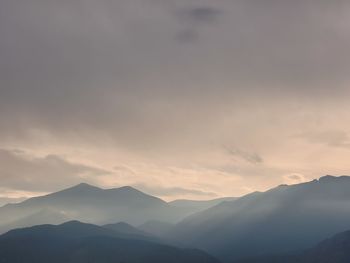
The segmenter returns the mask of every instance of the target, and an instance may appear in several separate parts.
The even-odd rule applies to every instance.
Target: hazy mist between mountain
[[[219,261],[205,252],[194,249],[185,249],[172,246],[156,241],[150,236],[135,236],[135,233],[125,233],[125,223],[122,228],[113,229],[109,226],[99,226],[83,223],[76,221],[72,221],[59,225],[42,225],[28,228],[13,230],[5,234],[0,236],[0,258],[1,262],[8,262],[19,263],[26,262],[30,263],[59,262],[77,263],[84,262],[102,262],[106,263],[119,262],[127,262],[131,263],[144,262],[195,263],[219,263]]]
[[[14,203],[10,203],[0,208],[0,234],[15,228],[28,227],[47,223],[54,224],[58,224],[73,220],[102,225],[107,224],[111,225],[119,222],[123,222],[137,226],[148,231],[160,233],[164,231],[165,226],[171,228],[177,223],[186,217],[207,209],[225,201],[232,201],[237,198],[232,197],[216,199],[206,201],[184,200],[176,200],[168,203],[156,197],[149,195],[129,186],[110,189],[102,189],[92,185],[82,183],[60,191],[37,197],[30,198],[22,202]]]
[[[202,250],[192,255],[216,263],[218,259],[225,263],[258,262],[283,263],[346,263],[350,255],[344,250],[350,243],[350,232],[343,232],[350,229],[349,194],[350,176],[333,176],[327,175],[313,181],[291,185],[281,185],[264,192],[254,192],[239,198],[227,198],[204,201],[178,200],[168,203],[156,197],[151,196],[129,186],[111,189],[103,189],[87,184],[81,184],[44,196],[32,198],[17,204],[11,204],[0,207],[0,257],[11,258],[12,262],[22,262],[12,251],[26,249],[22,252],[31,260],[40,243],[45,239],[50,252],[38,255],[36,262],[49,258],[64,248],[70,251],[61,255],[74,263],[78,262],[75,254],[77,245],[86,251],[85,256],[105,250],[108,256],[96,257],[100,260],[118,259],[126,255],[128,262],[132,262],[134,256],[139,257],[143,252],[137,252],[140,245],[152,248],[150,253],[155,256],[162,256],[159,252],[160,247],[153,247],[149,242],[165,246],[179,254],[183,253],[184,258],[174,262],[186,262],[186,258],[191,255],[175,249],[193,248]],[[106,251],[121,246],[121,251],[113,256]],[[29,240],[33,241],[33,246],[23,247]],[[72,233],[66,229],[75,226]],[[76,235],[73,244],[70,235]],[[87,225],[81,222],[93,223],[98,225]],[[139,254],[132,256],[132,251]]]
[[[172,229],[170,236],[185,243],[189,246],[194,246],[202,249],[217,257],[225,262],[230,262],[244,258],[255,257],[286,255],[298,254],[316,245],[321,241],[339,232],[350,230],[349,220],[350,216],[349,194],[350,180],[349,176],[336,177],[332,176],[323,176],[319,180],[293,185],[282,185],[265,192],[249,194],[232,202],[225,202],[201,212],[195,214],[186,218]],[[275,262],[284,262],[280,260]]]

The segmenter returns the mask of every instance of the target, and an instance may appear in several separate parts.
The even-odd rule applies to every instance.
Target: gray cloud
[[[55,0],[1,0],[0,5],[0,123],[1,147],[38,148],[45,149],[59,145],[62,151],[93,148],[97,152],[94,156],[110,155],[108,159],[113,159],[115,152],[130,162],[156,162],[187,167],[194,163],[222,167],[228,166],[226,156],[221,156],[221,145],[234,143],[240,150],[232,155],[249,163],[265,164],[273,160],[286,166],[278,169],[296,171],[297,166],[304,167],[303,159],[291,153],[306,150],[292,143],[290,135],[319,129],[324,132],[330,124],[337,130],[347,130],[349,106],[347,100],[349,96],[350,40],[348,31],[350,3],[344,0],[232,0],[164,0],[88,0],[59,1]],[[8,181],[11,187],[44,189],[45,181],[34,187],[41,177],[31,173],[32,182],[22,183]],[[56,184],[63,185],[66,177],[56,173]],[[43,160],[47,168],[60,161]],[[339,146],[346,147],[348,141],[340,138]],[[18,168],[14,166],[4,173],[13,174]],[[67,167],[69,175],[79,173]],[[240,163],[235,171],[245,170]],[[122,176],[126,176],[126,171],[115,171]],[[244,149],[256,149],[257,154]],[[19,162],[25,168],[29,162]],[[292,165],[289,159],[297,159]],[[10,153],[18,159],[19,154]],[[345,162],[341,172],[347,168]],[[256,170],[251,174],[260,174]]]
[[[200,6],[198,7],[189,8],[178,10],[179,19],[185,19],[192,23],[211,23],[215,22],[218,18],[218,16],[222,14],[222,11],[220,9],[211,7]]]
[[[25,198],[14,198],[0,197],[0,207],[9,203],[18,203],[25,200]]]
[[[98,168],[90,167],[86,165],[70,162],[59,156],[54,155],[50,155],[43,157],[36,157],[26,154],[21,151],[13,151],[5,149],[0,149],[0,178],[2,191],[8,189],[38,192],[47,192],[55,190],[59,190],[64,188],[84,181],[89,182],[95,182],[97,177],[108,174],[109,172]]]
[[[253,153],[242,150],[238,148],[226,146],[224,146],[224,148],[229,155],[235,158],[237,158],[237,157],[244,160],[245,161],[252,164],[258,164],[263,162],[263,158],[257,153],[253,152]]]
[[[300,174],[288,174],[284,176],[285,182],[288,184],[296,184],[301,183],[307,181],[304,175]]]
[[[199,41],[202,34],[202,29],[208,29],[207,25],[214,26],[218,22],[219,18],[222,14],[222,10],[214,7],[206,6],[197,6],[193,7],[189,7],[179,8],[176,11],[176,16],[178,21],[182,28],[176,34],[176,38],[180,43],[184,42],[186,43],[190,42]]]
[[[184,108],[196,115],[209,103],[212,108],[216,108],[218,114],[233,101],[233,108],[246,96],[261,96],[265,97],[292,94],[300,96],[316,96],[320,94],[336,94],[342,91],[341,83],[348,78],[349,59],[347,50],[350,43],[347,32],[345,15],[350,6],[344,1],[273,1],[222,1],[206,6],[205,1],[182,1],[169,8],[161,8],[162,5],[143,1],[83,1],[75,0],[65,4],[51,0],[44,3],[38,0],[16,1],[5,0],[1,2],[1,96],[0,100],[2,128],[10,133],[19,126],[24,133],[32,125],[53,132],[75,126],[79,132],[100,127],[113,134],[117,130],[120,141],[139,134],[132,130],[147,131],[149,126],[168,127],[171,119],[182,118],[186,116],[174,112],[179,108]],[[173,40],[172,36],[181,32],[183,38],[195,38],[196,32],[191,33],[191,28],[184,28],[169,16],[172,9],[183,11],[190,20],[201,21],[215,20],[225,10],[222,21],[210,30],[199,32],[204,37],[192,47],[183,47]],[[220,94],[223,105],[217,105],[213,94]],[[137,6],[143,6],[142,15]],[[168,116],[164,118],[160,112]]]

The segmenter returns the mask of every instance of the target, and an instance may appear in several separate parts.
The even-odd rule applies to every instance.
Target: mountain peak
[[[68,188],[67,188],[61,191],[78,191],[76,190],[83,191],[89,191],[93,190],[94,191],[98,190],[107,191],[112,191],[131,192],[140,192],[140,191],[130,186],[125,186],[117,188],[105,189],[100,188],[96,186],[88,184],[89,183],[81,183]]]
[[[62,190],[57,192],[54,192],[46,196],[38,197],[35,199],[41,199],[47,197],[54,197],[61,196],[65,197],[73,195],[77,195],[84,194],[84,195],[102,191],[102,189],[98,187],[85,183],[81,183],[76,185]],[[29,201],[31,200],[30,198]]]
[[[59,225],[62,226],[72,226],[83,225],[86,223],[83,223],[77,220],[70,220],[72,221],[67,221]]]
[[[72,187],[73,188],[98,188],[98,187],[91,185],[87,183],[82,183],[78,184]]]
[[[106,191],[122,193],[127,194],[146,195],[148,195],[139,190],[130,186],[121,186],[123,187],[115,188],[107,189]]]
[[[119,190],[126,191],[135,191],[140,192],[140,191],[130,186],[125,186],[118,188]]]
[[[130,192],[135,192],[144,193],[139,190],[135,188],[128,185],[127,185],[125,186],[124,186],[117,188],[119,191]]]
[[[337,181],[342,180],[350,180],[350,176],[339,176],[327,175],[319,178],[319,182],[324,183]]]
[[[102,189],[96,186],[91,185],[87,183],[81,183],[71,187],[64,190],[62,191],[68,191],[66,190],[73,191],[91,191],[102,190]]]

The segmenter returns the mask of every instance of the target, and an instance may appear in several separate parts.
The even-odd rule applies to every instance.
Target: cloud
[[[296,184],[306,182],[307,180],[303,174],[293,173],[291,174],[286,175],[282,178],[284,178],[285,183],[290,184]]]
[[[208,26],[214,26],[218,22],[219,18],[222,14],[222,10],[215,7],[205,6],[186,7],[188,6],[182,8],[178,8],[175,13],[176,13],[176,17],[178,21],[182,28],[176,33],[176,39],[181,43],[185,43],[198,41],[202,40],[200,38],[204,32],[202,32],[203,29],[208,30]]]
[[[215,22],[218,18],[218,16],[222,14],[222,11],[220,9],[212,7],[200,6],[196,7],[195,7],[178,10],[179,19],[185,19],[192,23],[211,23]]]
[[[165,1],[90,1],[86,2],[75,0],[63,4],[51,0],[44,3],[38,0],[16,1],[1,1],[0,53],[4,55],[1,60],[0,116],[2,137],[16,140],[25,136],[34,137],[37,131],[61,138],[70,136],[70,140],[94,141],[108,138],[119,147],[136,148],[172,147],[182,141],[207,140],[213,130],[219,133],[225,124],[224,117],[245,107],[254,112],[286,98],[293,99],[316,97],[324,93],[330,95],[342,93],[343,89],[339,83],[344,83],[348,75],[345,71],[350,65],[346,54],[350,41],[347,36],[345,11],[350,8],[348,4],[340,5],[323,1],[311,5],[299,0],[292,3],[267,1],[263,7],[258,0],[250,1]],[[184,46],[173,40],[174,34],[183,39],[196,39],[195,45]],[[210,128],[204,126],[205,122],[214,123]]]
[[[225,149],[230,156],[241,159],[247,162],[252,164],[256,164],[263,163],[263,158],[258,154],[253,152],[253,153],[248,152],[237,148],[233,147],[224,146]]]
[[[92,167],[82,164],[71,162],[57,155],[49,155],[42,157],[38,157],[16,150],[0,149],[0,178],[2,191],[12,189],[33,192],[48,192],[61,189],[84,181],[89,182],[95,182],[98,177],[109,174],[108,171],[98,168]]]
[[[304,139],[311,143],[322,144],[331,147],[350,148],[350,139],[349,135],[346,131],[334,130],[330,130],[326,131],[323,131],[307,132],[296,135],[295,137]]]
[[[25,200],[25,198],[14,198],[0,197],[0,207],[9,203],[18,203]]]
[[[136,173],[132,168],[125,165],[116,165],[118,166],[114,166],[113,169],[116,172],[122,174],[130,174],[135,175]]]
[[[347,154],[339,152],[348,148],[347,134],[311,136],[323,143],[312,143],[306,140],[296,140],[291,135],[310,131],[349,130],[350,116],[349,96],[350,40],[348,30],[350,1],[321,1],[201,0],[97,0],[81,1],[1,0],[0,5],[0,147],[26,149],[35,155],[11,153],[6,158],[12,161],[3,167],[1,177],[8,187],[40,191],[54,190],[80,180],[83,175],[93,181],[101,176],[99,171],[89,171],[95,164],[113,173],[97,181],[112,184],[146,182],[151,178],[158,184],[232,195],[242,194],[241,188],[266,188],[282,181],[282,175],[294,172],[303,173],[307,178],[318,177],[322,172],[341,173],[349,169]],[[227,167],[225,174],[215,170],[202,171],[196,167]],[[327,151],[318,151],[321,144],[335,146]],[[113,169],[117,162],[131,168],[133,172],[123,168]],[[133,163],[147,163],[146,167],[135,169]],[[222,145],[235,145],[227,152],[223,153]],[[180,167],[172,174],[166,169],[170,166]],[[151,167],[155,162],[158,168],[155,176]],[[48,153],[55,153],[57,158],[43,157]],[[63,155],[80,162],[70,162]],[[242,181],[230,181],[234,176]],[[10,178],[22,178],[24,183]]]
[[[21,202],[25,200],[25,198],[12,198],[4,197],[0,197],[0,207],[7,204],[12,203],[17,203]]]

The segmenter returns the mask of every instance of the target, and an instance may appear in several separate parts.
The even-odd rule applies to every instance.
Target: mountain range
[[[169,204],[175,207],[183,208],[187,208],[194,213],[202,211],[219,204],[225,201],[233,201],[237,199],[237,197],[222,197],[224,198],[220,198],[209,200],[190,200],[182,199],[176,200],[169,202]]]
[[[42,225],[26,228],[12,230],[0,236],[0,263],[31,263],[58,262],[79,263],[92,262],[105,263],[126,262],[131,263],[144,262],[197,263],[220,263],[217,259],[202,251],[194,249],[185,249],[164,244],[160,241],[125,223],[120,223],[103,226],[99,226],[73,221],[58,225]],[[345,231],[320,242],[317,246],[299,253],[282,255],[263,256],[233,261],[235,263],[350,263],[350,231]]]
[[[72,221],[59,225],[42,225],[29,228],[19,229],[13,230],[0,236],[0,263],[45,263],[49,262],[54,263],[108,263],[125,262],[129,263],[148,262],[191,263],[219,263],[216,259],[202,251],[191,249],[182,249],[150,241],[144,238],[135,238],[135,233],[125,233],[125,225],[118,226],[116,231],[112,226],[104,227],[83,223],[76,221]]]
[[[129,186],[111,189],[103,189],[83,183],[73,187],[47,195],[28,199],[20,203],[6,205],[0,208],[0,233],[18,227],[24,227],[48,223],[57,224],[72,220],[78,220],[101,225],[118,222],[125,222],[134,225],[140,225],[155,220],[167,223],[175,223],[189,215],[197,212],[209,207],[208,203],[204,207],[202,202],[197,202],[191,201],[191,206],[179,206],[173,205],[153,196],[149,195]],[[213,206],[217,203],[213,201]]]
[[[240,198],[234,201],[224,202],[206,210],[188,217],[174,227],[168,235],[172,238],[188,245],[202,249],[226,262],[230,262],[243,258],[265,255],[291,253],[309,248],[315,245],[320,241],[336,233],[350,229],[350,177],[344,176],[338,177],[326,176],[310,182],[288,186],[282,185],[265,192],[256,192]]]
[[[202,255],[213,255],[204,259],[210,262],[217,262],[216,257],[224,263],[339,263],[348,262],[348,251],[350,240],[350,215],[350,177],[346,176],[337,177],[328,175],[314,181],[292,185],[281,185],[264,192],[255,192],[239,198],[226,198],[207,201],[179,200],[168,202],[141,192],[131,187],[124,187],[106,190],[86,184],[82,184],[44,196],[32,198],[17,204],[9,204],[0,208],[0,232],[4,233],[11,229],[39,225],[32,228],[27,228],[11,231],[0,237],[0,259],[9,258],[9,253],[17,250],[24,254],[22,245],[27,244],[33,235],[49,228],[50,240],[35,240],[27,252],[34,253],[41,242],[48,242],[47,249],[54,254],[63,252],[51,246],[59,244],[59,248],[68,251],[69,258],[59,258],[67,262],[83,251],[92,257],[98,257],[103,251],[118,262],[138,262],[139,258],[130,257],[124,258],[116,258],[109,254],[114,246],[122,247],[127,255],[133,252],[140,256],[155,244],[173,249],[178,253],[186,248],[203,250]],[[54,236],[51,240],[51,233],[65,233],[70,225],[76,225],[77,229],[98,230],[98,235],[79,237],[79,250],[71,241],[71,237]],[[157,256],[156,260],[140,262],[174,262],[169,259]],[[4,262],[22,262],[12,258]],[[14,233],[20,233],[20,242]],[[84,224],[71,219],[89,223]],[[129,240],[126,246],[124,240]]]

